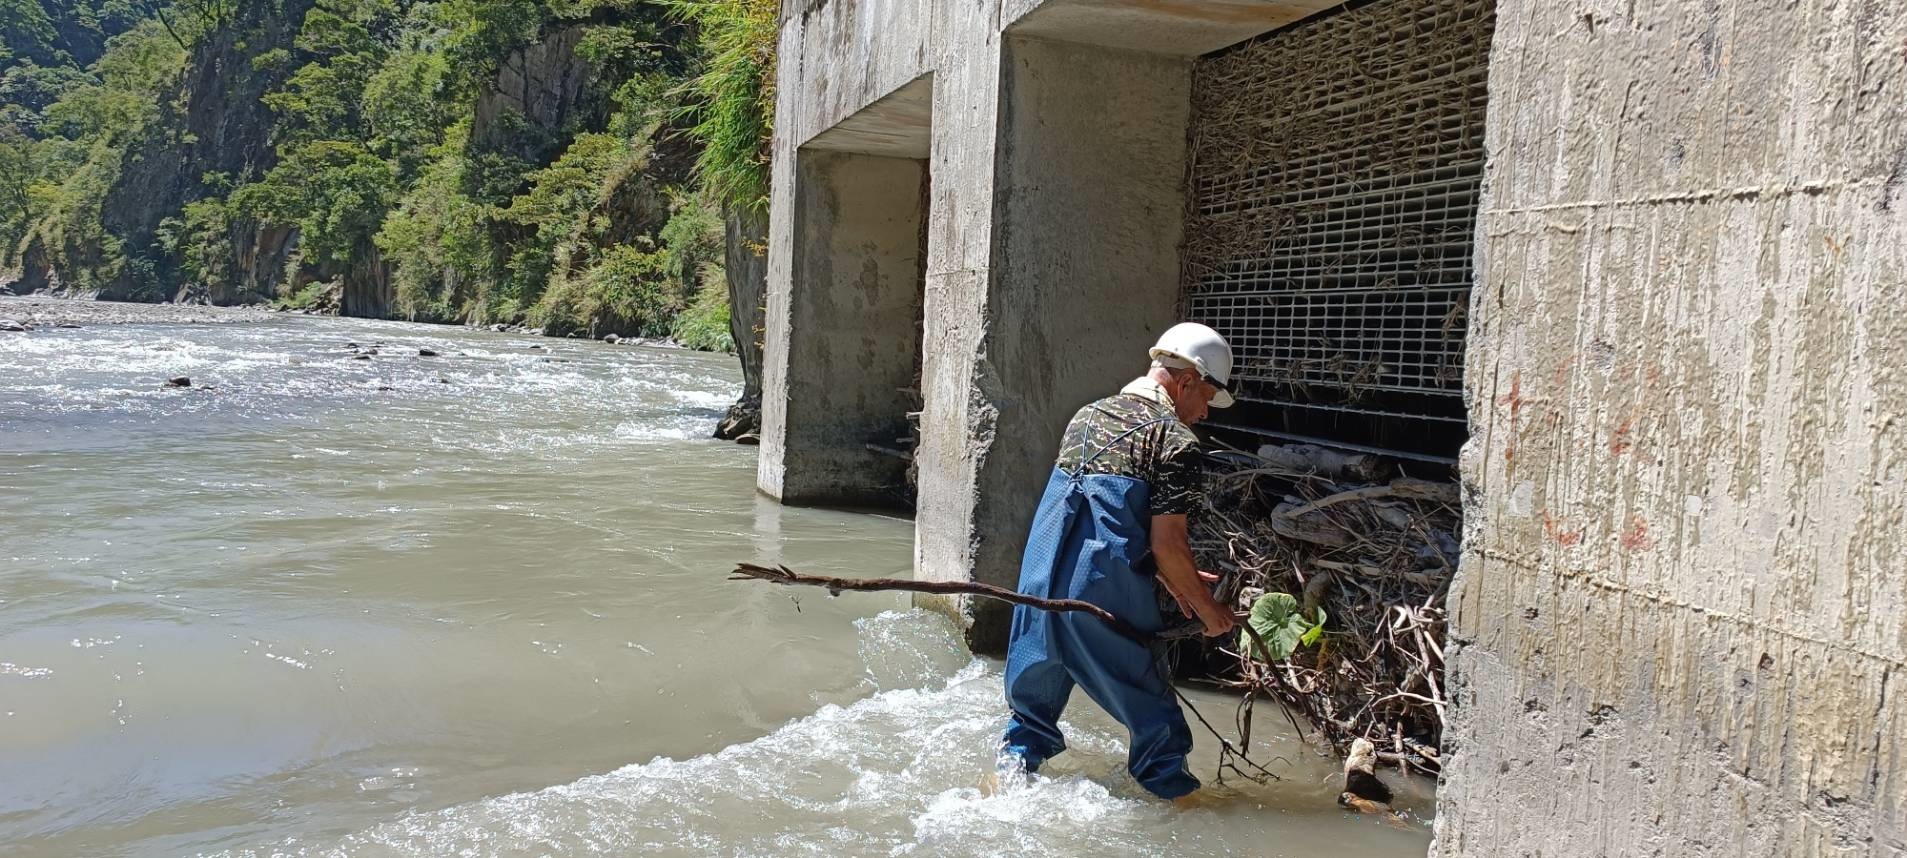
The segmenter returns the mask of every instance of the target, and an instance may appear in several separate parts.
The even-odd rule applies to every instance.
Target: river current
[[[912,524],[890,516],[782,507],[754,493],[755,450],[706,439],[740,381],[728,356],[386,322],[251,316],[224,324],[127,324],[0,334],[0,855],[732,855],[737,856],[1422,855],[1430,834],[1421,821],[1399,830],[1336,808],[1336,764],[1304,747],[1262,707],[1252,751],[1286,779],[1185,813],[1148,799],[1123,773],[1124,732],[1078,694],[1068,719],[1073,748],[1028,784],[988,797],[976,789],[1004,719],[998,663],[968,655],[950,624],[891,595],[802,593],[723,577],[744,559],[843,576],[905,576],[911,561]],[[1205,716],[1229,732],[1233,699],[1193,692]],[[1215,744],[1197,725],[1197,773],[1210,779]],[[190,376],[192,389],[162,387],[173,376]]]

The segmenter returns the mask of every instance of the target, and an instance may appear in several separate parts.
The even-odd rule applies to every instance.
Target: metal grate
[[[1331,414],[1437,422],[1461,421],[1463,343],[1472,277],[1473,238],[1482,171],[1487,62],[1494,7],[1490,0],[1375,0],[1296,25],[1200,60],[1195,72],[1190,206],[1185,259],[1187,315],[1224,333],[1236,349],[1241,399]]]

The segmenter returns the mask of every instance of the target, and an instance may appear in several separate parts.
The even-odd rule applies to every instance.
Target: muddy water
[[[1147,800],[1121,772],[1122,733],[1087,703],[1070,713],[1075,749],[1030,785],[987,799],[974,790],[1002,722],[998,664],[970,657],[944,622],[889,597],[802,595],[721,579],[727,565],[749,558],[841,575],[905,574],[912,526],[892,517],[782,508],[753,494],[753,450],[703,440],[738,381],[725,357],[397,324],[301,318],[216,325],[126,325],[0,335],[0,853],[27,855],[989,855],[1220,854],[1370,856],[1423,854],[1427,828],[1399,831],[1336,811],[1330,765],[1260,724],[1259,756],[1281,756],[1285,783],[1248,790],[1220,808],[1181,814]],[[1195,694],[1214,721],[1229,723],[1226,699]],[[178,374],[215,389],[165,390],[159,382]],[[384,344],[370,361],[351,359],[347,343]]]

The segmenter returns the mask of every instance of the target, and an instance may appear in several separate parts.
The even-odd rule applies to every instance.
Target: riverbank
[[[274,309],[264,305],[229,306],[103,301],[89,299],[0,295],[0,332],[11,332],[5,322],[13,321],[28,329],[71,328],[98,325],[153,324],[219,324],[291,317],[341,318],[332,315]],[[600,341],[613,345],[635,345],[700,352],[670,338],[622,337],[607,335]],[[444,322],[444,327],[541,337],[546,335],[543,329],[519,325],[470,325]],[[585,339],[572,335],[563,339]]]
[[[26,296],[0,296],[0,320],[11,320],[35,329],[75,326],[142,324],[214,324],[262,320],[282,315],[261,307],[222,307],[195,305],[134,303]]]

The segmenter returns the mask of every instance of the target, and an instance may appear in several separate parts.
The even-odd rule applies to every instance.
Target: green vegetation
[[[344,310],[430,321],[529,324],[557,333],[672,336],[695,348],[730,349],[721,208],[764,203],[776,7],[774,0],[89,0],[0,0],[0,264],[38,285],[156,301],[188,289],[221,302],[272,301],[297,308],[318,305],[342,283],[388,284],[386,302]]]
[[[1314,616],[1307,616],[1296,598],[1287,593],[1266,593],[1254,601],[1247,623],[1263,642],[1263,647],[1255,646],[1250,633],[1240,631],[1239,647],[1266,662],[1282,661],[1301,647],[1316,644],[1322,637],[1327,614],[1322,607],[1315,609]]]
[[[330,288],[329,284],[314,282],[308,284],[285,297],[273,302],[274,306],[292,310],[302,310],[318,307],[325,301]]]
[[[691,131],[703,146],[696,168],[706,185],[729,205],[757,207],[767,205],[769,150],[775,99],[775,57],[779,0],[672,0],[672,9],[700,26],[700,48],[705,66],[690,84],[695,96],[682,110],[696,121]]]

